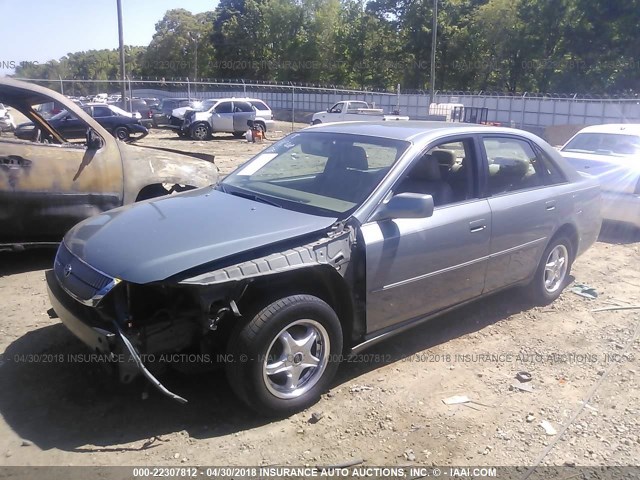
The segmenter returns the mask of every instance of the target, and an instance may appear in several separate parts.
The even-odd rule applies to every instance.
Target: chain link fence
[[[126,88],[134,97],[149,98],[187,97],[201,99],[223,97],[253,97],[262,99],[269,104],[278,120],[308,122],[314,112],[325,110],[339,100],[364,100],[388,113],[397,110],[413,119],[420,120],[429,119],[429,91],[393,92],[348,89],[342,87],[301,84],[237,80],[229,81],[202,81],[194,82],[185,78],[180,80],[148,79],[131,79],[126,81]],[[466,107],[487,108],[487,122],[526,129],[539,132],[550,126],[565,125],[577,126],[606,123],[640,123],[640,98],[595,98],[581,95],[525,93],[521,94],[509,94],[494,92],[438,92],[434,96],[434,103],[458,104]],[[119,93],[121,82],[116,80],[57,79],[21,79],[50,87],[69,96],[92,96],[99,93]]]

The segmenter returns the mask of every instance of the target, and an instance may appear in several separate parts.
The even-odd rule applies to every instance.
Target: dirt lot
[[[592,311],[598,308],[640,305],[640,234],[608,225],[597,244],[574,264],[574,279],[594,287],[600,295],[592,301],[566,290],[558,301],[545,308],[532,307],[517,291],[507,291],[468,306],[380,344],[341,368],[331,390],[313,408],[285,419],[269,421],[248,412],[234,399],[222,372],[190,374],[169,373],[163,379],[168,387],[191,401],[183,406],[160,395],[141,381],[125,387],[105,378],[98,365],[75,362],[72,355],[86,353],[83,345],[46,313],[50,306],[45,291],[44,272],[52,263],[53,251],[0,254],[0,362],[0,465],[330,465],[362,459],[366,465],[604,465],[637,465],[640,454],[640,310]],[[153,132],[143,143],[213,153],[223,175],[263,147],[224,136],[209,142],[178,140],[173,134]],[[524,370],[532,374],[531,392],[514,388],[516,372]],[[463,394],[475,403],[445,405],[442,399]],[[540,424],[547,420],[557,433],[549,436]],[[291,124],[279,124],[278,129],[287,134]],[[309,422],[312,413],[322,414],[318,422]]]

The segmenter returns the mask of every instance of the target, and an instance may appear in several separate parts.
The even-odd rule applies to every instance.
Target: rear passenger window
[[[544,178],[542,174],[543,167],[531,146],[528,142],[512,138],[503,138],[493,137],[482,139],[488,160],[488,188],[490,196],[503,193],[538,187],[544,185]]]
[[[261,110],[265,111],[270,109],[262,102],[260,101],[250,101],[251,105],[257,109],[257,110]]]
[[[253,109],[251,105],[247,102],[234,102],[234,112],[242,112],[249,113],[253,112]]]

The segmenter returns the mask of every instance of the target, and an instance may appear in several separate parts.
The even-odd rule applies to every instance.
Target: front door
[[[410,192],[432,194],[435,206],[432,217],[416,219],[397,219],[366,223],[360,230],[366,247],[367,333],[378,331],[402,322],[421,317],[480,295],[483,289],[491,238],[491,212],[488,201],[479,197],[476,179],[477,148],[474,139],[464,137],[445,141],[429,148],[413,165],[406,176],[394,188],[394,193]]]
[[[211,120],[212,132],[233,132],[233,101],[221,101],[213,110],[211,116]],[[246,132],[246,129],[241,130]]]

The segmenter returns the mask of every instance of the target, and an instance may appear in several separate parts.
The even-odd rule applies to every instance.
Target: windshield
[[[603,133],[579,133],[561,150],[567,152],[574,152],[595,154],[602,155],[636,155],[640,154],[640,137],[632,135]]]
[[[197,109],[201,111],[209,110],[211,108],[219,101],[217,100],[206,100],[201,103]]]
[[[110,105],[111,110],[115,113],[120,116],[131,117],[131,113],[128,112],[119,107],[114,105]]]
[[[224,180],[219,188],[228,193],[244,196],[294,210],[318,215],[346,217],[358,207],[381,181],[394,163],[399,159],[409,146],[408,142],[397,140],[339,133],[309,132],[299,132],[286,137],[253,158]]]

